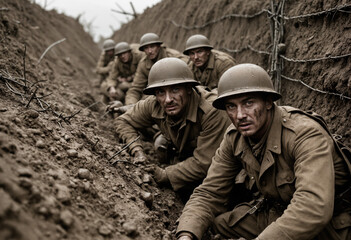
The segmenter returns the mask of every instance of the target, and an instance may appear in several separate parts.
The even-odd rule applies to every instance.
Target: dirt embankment
[[[96,88],[97,78],[93,71],[100,52],[96,45],[77,20],[51,11],[47,12],[26,0],[0,0],[0,239],[169,239],[176,219],[179,215],[182,204],[172,191],[165,189],[159,189],[151,177],[142,167],[130,164],[130,155],[124,151],[112,160],[124,160],[112,166],[108,160],[114,153],[122,148],[114,134],[112,119],[104,115],[105,106],[99,103],[100,97]],[[152,147],[146,143],[146,148],[152,160]],[[51,48],[40,58],[50,45],[63,40]]]
[[[288,0],[280,13],[284,15],[285,19],[278,19],[282,26],[284,26],[283,30],[278,29],[282,36],[279,42],[285,44],[285,51],[280,53],[286,58],[281,60],[281,92],[283,96],[280,105],[291,105],[306,110],[312,110],[324,116],[333,132],[342,136],[345,143],[351,147],[351,71],[349,67],[351,63],[351,30],[350,3],[345,0],[336,0],[292,1]],[[147,32],[156,32],[168,46],[183,51],[188,37],[194,34],[199,33],[206,35],[215,48],[227,51],[233,55],[239,64],[248,62],[260,65],[266,69],[271,71],[272,53],[274,45],[274,24],[271,20],[273,9],[270,1],[247,1],[243,0],[233,1],[222,0],[218,1],[205,0],[183,1],[164,0],[151,9],[147,9],[143,15],[127,24],[123,25],[120,30],[115,33],[114,38],[117,41],[139,42],[140,37]]]

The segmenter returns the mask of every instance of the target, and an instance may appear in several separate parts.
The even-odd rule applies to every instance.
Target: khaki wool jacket
[[[287,207],[280,217],[273,220],[257,237],[261,240],[276,240],[280,239],[299,240],[312,239],[327,229],[326,225],[331,224],[331,218],[334,228],[350,227],[351,221],[349,213],[333,216],[334,199],[335,189],[343,188],[350,185],[350,176],[344,160],[334,146],[334,141],[326,130],[313,119],[291,107],[281,107],[275,106],[274,118],[268,134],[265,153],[260,165],[253,155],[246,139],[239,134],[232,125],[228,129],[221,144],[214,157],[207,176],[201,185],[195,189],[190,199],[187,203],[180,218],[177,233],[184,231],[192,232],[199,240],[215,216],[230,210],[225,208],[228,202],[227,198],[233,186],[236,176],[243,168],[247,174],[246,185],[249,190],[255,185],[266,198],[285,204]],[[264,213],[265,219],[269,219],[271,212],[267,208]],[[321,239],[339,239],[330,237]]]
[[[154,96],[150,96],[144,100],[139,101],[134,107],[116,119],[115,124],[117,133],[122,140],[127,143],[136,138],[138,134],[137,129],[143,129],[157,124],[163,134],[177,149],[179,153],[179,163],[166,167],[166,173],[174,190],[178,190],[190,183],[201,180],[205,177],[212,158],[216,151],[230,122],[225,112],[216,109],[212,107],[212,102],[216,97],[216,93],[206,91],[201,87],[196,87],[197,91],[193,90],[186,114],[177,126],[173,126]],[[132,144],[129,148],[132,154],[135,147],[141,146],[140,141]]]
[[[147,58],[147,56],[144,56],[140,61],[131,87],[130,88],[127,92],[125,101],[126,105],[134,104],[138,102],[143,96],[143,91],[144,89],[147,85],[148,81],[148,77],[150,70],[154,63],[153,61]],[[188,57],[173,49],[167,47],[161,46],[160,51],[159,53],[156,61],[168,57],[175,57],[180,59],[187,63],[189,62]]]
[[[126,78],[135,74],[138,65],[140,61],[145,54],[144,53],[137,50],[133,50],[131,51],[132,55],[132,58],[130,62],[126,63],[121,62],[118,58],[119,57],[115,57],[115,59],[111,68],[111,70],[107,79],[107,89],[111,87],[117,87],[118,83],[118,77],[122,77]]]
[[[114,56],[110,57],[107,55],[106,55],[105,51],[103,51],[100,56],[98,62],[97,61],[96,71],[101,77],[103,79],[107,78],[108,75],[111,69],[113,64]]]
[[[190,62],[189,67],[192,71],[194,76],[194,79],[198,81],[201,85],[205,86],[209,89],[211,90],[218,87],[218,82],[223,73],[231,67],[235,65],[235,61],[234,58],[227,54],[223,52],[216,50],[211,50],[211,54],[209,55],[209,59],[206,68],[202,71],[197,67],[195,66],[193,62]]]

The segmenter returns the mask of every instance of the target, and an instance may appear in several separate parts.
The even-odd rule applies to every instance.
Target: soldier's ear
[[[264,100],[265,102],[265,106],[268,111],[272,109],[273,105],[273,101],[271,96],[269,94],[265,94]]]
[[[186,92],[190,95],[192,92],[192,86],[188,85],[186,85]]]

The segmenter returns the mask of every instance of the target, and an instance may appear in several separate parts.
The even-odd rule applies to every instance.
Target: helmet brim
[[[195,45],[197,46],[193,46],[188,48],[183,51],[183,54],[188,55],[189,55],[189,51],[194,49],[201,48],[207,48],[211,50],[212,49],[214,48],[210,45]]]
[[[263,93],[267,94],[271,96],[273,101],[275,101],[281,98],[281,95],[278,93],[270,89],[264,89],[260,88],[256,89],[252,88],[248,89],[247,88],[243,88],[235,91],[229,90],[224,93],[219,97],[215,100],[214,100],[212,104],[213,106],[214,107],[221,110],[225,110],[225,100],[229,97],[235,96],[240,94],[251,93]]]
[[[143,91],[144,94],[147,95],[153,95],[155,94],[155,90],[160,87],[175,85],[180,84],[185,84],[193,86],[199,85],[199,84],[196,80],[190,79],[170,79],[172,80],[167,79],[167,82],[165,79],[164,81],[153,84],[151,86],[147,86]]]
[[[139,51],[144,51],[143,48],[148,45],[155,44],[159,44],[160,45],[164,43],[161,41],[150,41],[152,42],[148,42],[144,44],[139,46]]]

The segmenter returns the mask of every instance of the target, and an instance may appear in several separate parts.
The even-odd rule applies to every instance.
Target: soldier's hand
[[[144,152],[142,152],[144,151],[140,149],[140,150],[135,151],[134,156],[133,164],[134,162],[134,164],[145,163],[147,159],[147,157],[146,157]]]
[[[114,107],[114,112],[116,112],[120,114],[122,114],[126,112],[128,110],[134,106],[134,104],[130,104],[132,105],[127,105],[115,108]]]
[[[168,183],[169,181],[168,177],[165,170],[157,166],[155,166],[153,171],[154,179],[158,184]]]
[[[109,102],[111,103],[107,106],[106,111],[111,112],[115,112],[115,108],[116,109],[123,106],[123,103],[121,101],[115,100],[117,101]]]

